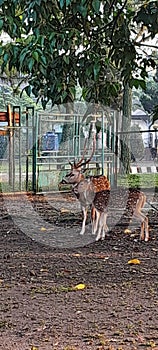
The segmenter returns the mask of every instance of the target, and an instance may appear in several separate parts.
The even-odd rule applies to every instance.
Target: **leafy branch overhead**
[[[109,105],[115,101],[120,93],[123,84],[128,81],[130,86],[145,87],[144,82],[147,75],[147,71],[150,66],[155,67],[156,63],[154,59],[140,52],[141,44],[144,44],[146,36],[153,38],[158,31],[158,1],[136,1],[133,7],[134,1],[121,0],[117,1],[83,0],[79,2],[75,0],[37,0],[31,1],[25,0],[0,0],[0,30],[9,35],[12,41],[5,45],[1,44],[0,48],[1,70],[3,74],[7,70],[15,69],[23,76],[27,77],[28,85],[25,89],[28,95],[34,94],[35,98],[40,99],[44,108],[49,100],[54,105],[74,101],[77,83],[81,85],[83,98],[87,101]],[[141,29],[145,27],[145,32]]]

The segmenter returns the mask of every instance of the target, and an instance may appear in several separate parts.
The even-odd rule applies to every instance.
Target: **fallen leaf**
[[[72,290],[81,290],[85,288],[86,286],[87,285],[80,283],[82,284],[75,285],[77,286],[72,287]]]
[[[40,231],[41,230],[42,231],[46,231],[46,228],[45,227],[41,227]]]
[[[129,229],[125,229],[124,232],[126,234],[130,234],[131,232],[131,230]]]
[[[156,343],[152,340],[150,340],[146,345],[152,348],[154,348],[156,347]],[[156,350],[157,349],[155,349],[155,350]]]
[[[35,276],[36,274],[37,273],[33,270],[29,270],[31,276]]]
[[[63,208],[61,208],[60,211],[62,213],[70,213],[70,210]]]
[[[128,264],[140,264],[140,260],[138,259],[132,259],[128,261]]]
[[[39,350],[39,348],[34,346],[33,347],[32,345],[31,350]]]
[[[75,253],[73,254],[71,255],[75,257],[80,257],[82,255],[79,253]]]

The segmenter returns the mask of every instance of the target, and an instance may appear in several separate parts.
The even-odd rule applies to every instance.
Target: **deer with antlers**
[[[94,135],[93,140],[93,147],[92,152],[89,158],[85,161],[86,146],[87,138],[85,141],[84,149],[82,157],[77,163],[74,159],[73,163],[69,161],[71,167],[71,171],[64,178],[59,185],[66,183],[73,185],[72,189],[81,204],[82,209],[83,213],[83,217],[82,228],[80,233],[82,236],[85,232],[85,228],[89,206],[91,205],[92,234],[96,234],[98,229],[96,240],[104,239],[105,233],[108,229],[106,222],[107,218],[107,206],[110,194],[110,183],[106,176],[102,175],[96,176],[91,176],[85,179],[84,173],[86,170],[85,166],[90,163],[95,151],[96,147],[96,139]]]
[[[90,162],[94,154],[96,146],[96,140],[94,135],[93,142],[93,147],[92,152],[89,158],[85,161],[86,145],[85,141],[84,149],[82,157],[77,163],[74,159],[73,163],[69,161],[71,167],[71,171],[66,175],[59,185],[64,184],[70,184],[74,187],[72,189],[81,204],[82,209],[83,213],[83,217],[82,228],[80,233],[82,236],[85,232],[85,228],[88,211],[89,206],[91,206],[91,214],[92,230],[92,234],[97,234],[96,241],[105,238],[105,234],[108,230],[107,222],[108,208],[108,204],[110,196],[110,183],[107,177],[103,175],[95,176],[91,176],[87,178],[83,175],[86,170],[85,166]],[[146,215],[141,212],[146,202],[146,197],[144,193],[138,190],[131,191],[130,189],[129,194],[127,201],[127,206],[130,205],[130,215],[138,220],[141,224],[141,228],[140,239],[147,241],[149,240],[149,236],[148,219]]]

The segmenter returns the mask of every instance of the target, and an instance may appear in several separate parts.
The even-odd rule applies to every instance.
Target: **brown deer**
[[[146,202],[146,195],[141,191],[137,189],[129,189],[128,198],[127,200],[125,213],[127,213],[130,220],[131,217],[134,218],[140,222],[141,224],[140,240],[143,240],[148,241],[149,239],[149,233],[148,218],[143,212],[142,214],[142,209],[143,209]]]
[[[85,179],[84,173],[86,170],[85,166],[90,162],[94,154],[96,146],[96,140],[94,135],[93,140],[93,147],[92,152],[89,158],[85,161],[86,145],[87,139],[85,142],[84,149],[82,157],[78,162],[74,161],[72,164],[69,160],[69,164],[71,165],[71,171],[64,178],[59,185],[59,186],[64,183],[71,184],[73,185],[73,191],[76,196],[81,204],[82,209],[83,213],[83,217],[82,228],[80,233],[82,236],[85,232],[85,228],[88,211],[89,206],[91,205],[92,234],[96,234],[98,228],[98,234],[96,240],[99,240],[100,238],[104,239],[105,233],[108,229],[106,222],[107,214],[107,204],[109,199],[110,193],[110,183],[106,176],[102,175],[96,176],[91,176]]]
[[[93,149],[90,157],[85,161],[86,143],[85,144],[84,149],[82,157],[78,162],[74,161],[72,164],[69,160],[69,164],[71,165],[71,170],[60,183],[59,186],[64,183],[71,184],[73,185],[73,191],[76,196],[81,204],[82,209],[83,213],[83,217],[82,228],[80,233],[82,236],[85,232],[85,227],[87,216],[89,206],[91,205],[91,214],[92,230],[92,234],[96,234],[98,229],[96,240],[103,239],[105,238],[105,233],[108,229],[107,225],[108,203],[110,195],[110,183],[106,176],[101,175],[99,176],[91,176],[85,179],[84,172],[87,170],[84,166],[88,164],[91,160],[94,154],[95,150],[96,141],[94,136],[93,143]],[[149,236],[148,219],[146,215],[141,212],[146,202],[146,197],[144,193],[138,190],[129,190],[129,195],[127,201],[126,209],[130,210],[130,217],[136,218],[141,224],[141,228],[140,239],[147,241],[149,240]]]

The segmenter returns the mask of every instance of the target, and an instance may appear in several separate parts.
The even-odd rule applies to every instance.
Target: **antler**
[[[69,160],[68,161],[70,165],[72,168],[76,168],[76,169],[80,167],[81,166],[88,164],[91,160],[94,154],[96,147],[96,138],[94,133],[93,140],[93,147],[92,152],[89,159],[88,159],[83,162],[87,148],[86,146],[87,142],[87,140],[88,138],[85,139],[84,146],[83,154],[81,159],[80,159],[76,164],[75,159],[73,163]]]
[[[85,138],[84,147],[82,158],[81,158],[76,164],[74,160],[74,166],[77,168],[81,166],[81,164],[84,159],[87,148],[86,146],[87,142],[87,138]]]
[[[86,161],[79,165],[81,166],[82,164],[82,166],[88,164],[91,160],[95,152],[96,148],[96,137],[94,133],[93,138],[93,147],[92,152],[90,156]]]
[[[84,158],[86,151],[87,147],[86,149],[87,138],[86,137],[84,144],[84,148],[82,157],[76,164],[75,159],[73,163],[69,160],[68,161],[72,168],[73,167],[78,168],[81,164],[84,159]]]

